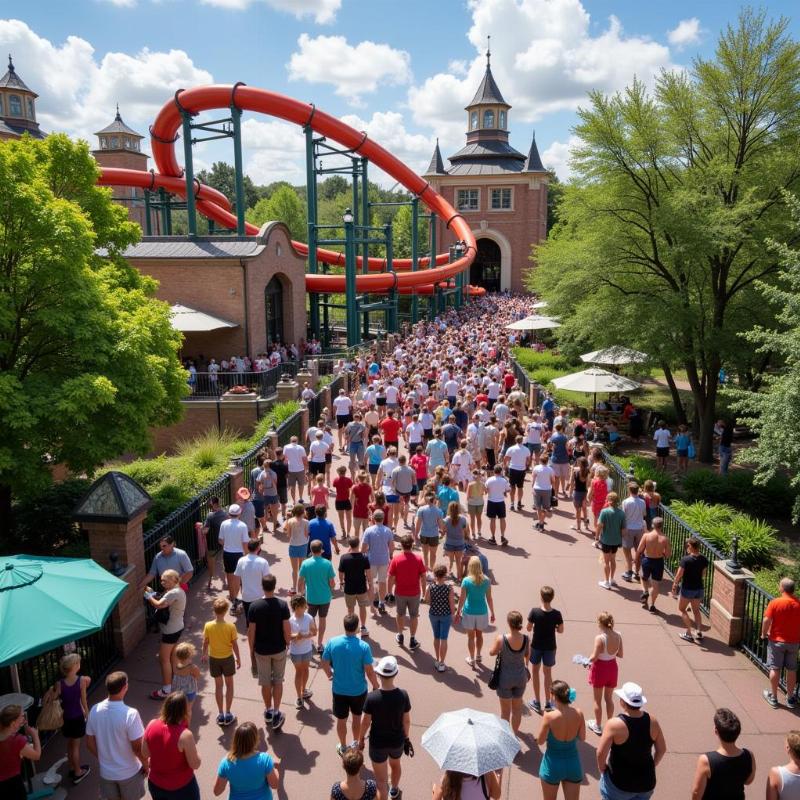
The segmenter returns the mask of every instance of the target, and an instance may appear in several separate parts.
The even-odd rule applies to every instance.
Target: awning
[[[171,308],[171,319],[173,328],[182,332],[206,332],[226,328],[236,328],[237,324],[180,304],[173,304]]]

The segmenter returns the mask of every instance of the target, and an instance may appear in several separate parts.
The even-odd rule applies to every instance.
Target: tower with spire
[[[34,138],[43,139],[47,135],[40,129],[36,119],[36,109],[35,102],[38,95],[27,86],[16,71],[12,56],[9,54],[7,71],[0,80],[0,140],[17,139],[26,133]]]
[[[512,107],[505,99],[492,73],[490,39],[487,44],[485,73],[471,102],[466,107],[466,145],[448,158],[449,167],[445,168],[438,140],[425,177],[470,223],[478,241],[478,254],[471,269],[470,283],[492,290],[524,291],[523,274],[530,266],[531,247],[543,241],[546,236],[548,171],[543,166],[533,133],[526,155],[510,145],[509,113]],[[452,236],[439,224],[438,241],[450,242]]]

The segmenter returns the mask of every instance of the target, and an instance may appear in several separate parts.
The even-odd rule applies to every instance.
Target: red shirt
[[[194,774],[186,759],[185,754],[178,749],[178,741],[181,734],[187,727],[186,722],[179,725],[169,725],[157,718],[147,724],[144,735],[150,755],[150,770],[147,778],[157,787],[170,792],[181,788],[191,781]]]
[[[489,400],[488,395],[483,392],[481,392],[476,395],[475,400],[476,404],[480,405],[480,403],[484,402],[488,403]]]
[[[399,442],[399,434],[402,428],[402,422],[394,417],[387,417],[380,422],[379,427],[383,433],[385,442]]]
[[[367,519],[369,511],[369,498],[372,490],[369,483],[358,483],[352,489],[355,500],[353,510],[353,516],[363,519]]]
[[[353,486],[353,482],[348,476],[341,476],[334,479],[333,484],[336,493],[335,498],[336,501],[344,501],[349,500],[350,495],[350,491]]]
[[[511,373],[506,373],[503,379],[503,382],[507,391],[509,391],[513,386],[515,382],[515,376]]]
[[[428,457],[423,454],[416,454],[410,458],[410,465],[415,471],[416,478],[419,480],[427,480],[427,475]]]
[[[396,578],[395,594],[404,597],[415,597],[421,594],[419,577],[427,571],[422,559],[411,551],[403,551],[393,556],[388,569],[388,574]]]
[[[391,518],[392,512],[391,508],[388,503],[384,504],[381,508],[374,503],[368,505],[368,510],[370,514],[370,518],[372,521],[372,515],[375,510],[382,510],[384,514],[384,519],[383,524],[388,527],[391,527]]]
[[[20,734],[16,734],[8,737],[4,740],[0,741],[0,781],[4,781],[17,776],[21,774],[21,768],[22,760],[19,753],[24,749],[28,742],[26,737]]]
[[[769,639],[776,642],[795,643],[800,642],[800,601],[794,596],[783,593],[779,598],[772,599],[765,610],[765,618],[772,620],[769,635]]]

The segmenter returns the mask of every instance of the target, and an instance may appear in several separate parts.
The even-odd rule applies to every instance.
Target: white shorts
[[[550,461],[549,465],[552,469],[556,477],[563,480],[569,480],[570,464],[566,463],[561,464]]]
[[[371,571],[373,580],[376,580],[380,582],[386,582],[388,577],[388,565],[381,565],[377,566],[371,566],[369,571]]]
[[[464,630],[474,630],[483,631],[487,629],[489,625],[489,618],[488,614],[482,614],[478,615],[470,614],[463,614],[461,620],[461,625]]]

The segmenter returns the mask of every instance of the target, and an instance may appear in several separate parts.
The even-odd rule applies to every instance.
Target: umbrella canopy
[[[550,317],[540,316],[531,316],[506,325],[505,327],[510,330],[525,331],[550,329],[560,327],[560,323]]]
[[[508,722],[492,714],[465,708],[460,710],[442,714],[422,736],[422,744],[442,769],[458,771],[468,775],[477,776],[510,765],[521,748]]]
[[[552,383],[559,389],[587,393],[604,393],[633,391],[640,388],[641,384],[633,380],[596,367],[592,367],[585,370],[553,379]]]
[[[114,576],[90,559],[17,555],[0,558],[0,667],[12,664],[101,629],[119,598],[128,587],[127,583]]]
[[[633,363],[641,363],[646,361],[648,357],[645,353],[622,346],[614,346],[607,348],[584,354],[579,357],[586,363],[595,364],[603,364],[616,366]]]
[[[180,304],[173,304],[170,310],[172,327],[182,332],[206,332],[224,328],[231,328],[238,327],[237,324]]]
[[[531,306],[531,308],[536,309],[538,309],[543,308],[548,306],[548,302],[546,301],[538,301]]]

